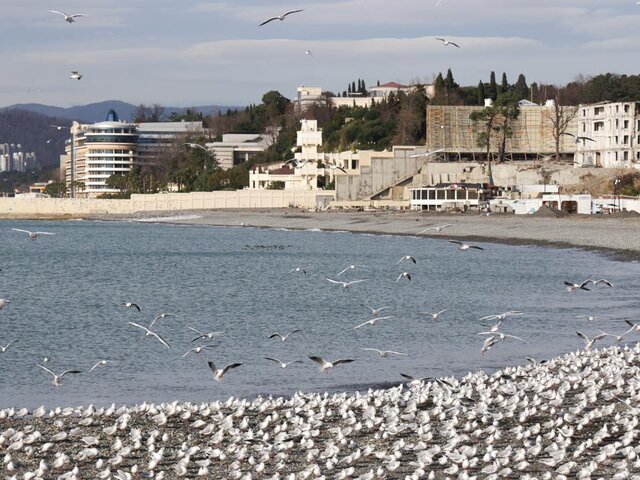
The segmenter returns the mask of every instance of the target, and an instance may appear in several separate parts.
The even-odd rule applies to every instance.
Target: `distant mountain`
[[[79,106],[65,108],[34,103],[18,104],[0,108],[0,112],[15,109],[37,113],[48,116],[68,119],[86,123],[92,123],[99,122],[104,120],[109,110],[114,109],[122,121],[133,121],[137,107],[138,106],[117,100],[110,100],[102,102]],[[165,116],[169,116],[173,112],[180,114],[185,112],[187,108],[194,109],[206,115],[221,112],[225,113],[228,109],[245,108],[232,106],[232,107],[213,105],[205,106],[181,107],[164,107]]]

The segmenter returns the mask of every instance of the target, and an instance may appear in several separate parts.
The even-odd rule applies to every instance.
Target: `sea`
[[[590,337],[602,331],[618,335],[629,328],[624,320],[638,321],[637,281],[640,265],[589,251],[479,243],[483,250],[461,251],[445,237],[435,238],[237,227],[189,226],[150,222],[46,221],[1,221],[0,297],[11,301],[0,313],[0,346],[16,340],[0,357],[0,408],[15,407],[101,405],[131,405],[143,402],[210,402],[234,397],[289,396],[297,392],[350,392],[394,386],[404,381],[401,373],[417,377],[461,376],[481,370],[491,373],[505,366],[526,364],[525,356],[543,360],[585,347],[576,330]],[[481,355],[482,343],[493,323],[479,318],[507,311],[524,312],[506,319],[499,330],[522,339],[508,338]],[[589,291],[567,292],[563,281],[579,282],[588,278],[609,280],[615,287],[597,285]],[[323,374],[309,356],[355,360]],[[161,312],[175,315],[157,321],[152,330],[166,340],[170,349],[129,322],[147,326]],[[243,365],[227,372],[222,382],[215,381],[207,362],[219,367],[238,362]],[[80,370],[84,373],[64,375],[62,386],[51,385],[52,376],[37,364],[55,371]],[[360,328],[352,328],[372,318],[368,307],[389,307],[379,314],[390,317]],[[193,341],[194,330],[224,332],[219,339]],[[12,228],[55,233],[32,241]],[[345,289],[327,280],[345,281],[364,280]],[[284,368],[264,357],[300,362]],[[297,330],[284,342],[269,335]],[[364,348],[397,351],[386,358]],[[632,333],[618,343],[638,341],[640,335]],[[436,320],[421,313],[445,310]],[[190,349],[205,344],[211,347],[185,355]],[[128,301],[140,306],[141,311],[123,306]],[[617,343],[610,337],[595,346]],[[110,361],[88,372],[99,360]],[[360,265],[338,276],[349,265]],[[417,261],[400,260],[408,254]],[[592,322],[579,315],[596,316]],[[407,271],[412,279],[398,276]]]

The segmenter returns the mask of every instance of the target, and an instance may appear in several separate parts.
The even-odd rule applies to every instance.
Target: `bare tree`
[[[548,119],[552,127],[552,134],[555,144],[555,159],[558,163],[560,159],[560,147],[561,139],[567,130],[570,124],[577,114],[578,107],[574,106],[567,106],[561,105],[560,91],[557,91],[554,102],[552,111],[548,113]]]

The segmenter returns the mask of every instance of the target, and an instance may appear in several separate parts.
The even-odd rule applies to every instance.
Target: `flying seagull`
[[[84,76],[77,71],[71,71],[70,79],[79,80],[84,77]]]
[[[436,38],[436,40],[443,42],[443,46],[446,46],[451,45],[459,48],[461,47],[457,44],[453,42],[447,40],[443,38]]]
[[[566,284],[567,291],[572,292],[578,289],[589,291],[590,291],[586,286],[590,283],[590,279],[581,283],[576,283],[572,282],[564,281],[565,286]]]
[[[297,159],[293,158],[293,159],[288,160],[285,162],[285,166],[287,164],[293,164],[294,166],[294,168],[301,168],[309,162],[308,160],[301,161]]]
[[[421,382],[433,380],[431,377],[423,377],[419,378],[408,374],[400,373],[401,376],[409,381],[408,384],[411,386],[416,386],[420,384]]]
[[[75,18],[84,17],[87,15],[83,14],[66,14],[66,13],[54,10],[47,10],[51,13],[57,14],[63,16],[65,21],[69,23],[75,23]]]
[[[18,341],[19,340],[14,340],[12,341],[11,341],[5,346],[4,347],[0,345],[0,352],[4,353],[8,350],[10,346]]]
[[[312,51],[308,49],[305,51],[305,55],[313,56],[312,52],[310,52]]]
[[[104,366],[108,364],[112,364],[115,363],[109,360],[100,360],[89,369],[88,372],[92,372],[95,369],[100,366]]]
[[[338,276],[342,275],[344,273],[349,270],[354,270],[357,268],[369,268],[365,265],[359,265],[355,264],[347,267],[340,271],[337,275]]]
[[[200,353],[206,348],[215,348],[215,345],[209,344],[205,345],[203,345],[193,348],[189,350],[183,355],[182,354],[182,358],[184,358],[190,354],[192,352],[199,354]]]
[[[329,168],[331,170],[339,170],[346,174],[348,173],[344,168],[339,166],[335,164],[330,162],[326,162],[325,165],[326,165],[325,168]]]
[[[258,25],[262,26],[266,24],[275,20],[277,20],[284,21],[286,17],[292,14],[298,13],[304,11],[301,9],[297,9],[299,10],[294,10],[288,11],[280,15],[272,17]]]
[[[281,334],[276,332],[276,333],[271,334],[268,338],[270,339],[274,338],[279,337],[282,342],[285,342],[291,334],[296,333],[302,331],[298,329],[296,329],[284,335]]]
[[[399,264],[406,260],[410,260],[411,261],[415,264],[417,263],[415,258],[414,257],[409,255],[405,255],[396,263]]]
[[[585,350],[589,350],[597,340],[600,340],[606,337],[607,335],[603,333],[597,335],[591,339],[590,339],[585,335],[582,333],[576,330],[576,334],[585,342]]]
[[[421,153],[409,155],[409,158],[426,157],[444,151],[444,147],[439,149],[423,153]]]
[[[121,305],[125,306],[127,308],[134,308],[141,312],[141,309],[137,304],[129,302],[123,302]]]
[[[397,278],[395,282],[396,283],[398,283],[399,282],[401,278],[405,277],[409,280],[407,281],[411,281],[411,276],[409,272],[402,272]]]
[[[330,279],[327,278],[327,282],[328,281],[332,283],[341,285],[343,289],[347,290],[351,285],[359,283],[366,281],[364,280],[358,280],[347,282],[343,282],[337,281]]]
[[[568,132],[564,132],[561,134],[573,137],[575,140],[573,141],[577,144],[579,144],[581,140],[584,146],[585,145],[587,140],[590,141],[595,142],[595,140],[589,137],[583,136],[579,136]]]
[[[360,324],[352,328],[353,330],[358,329],[364,326],[369,325],[374,325],[379,321],[388,319],[393,317],[389,316],[385,316],[383,317],[375,317]]]
[[[127,322],[131,325],[141,329],[145,331],[145,336],[152,336],[156,338],[161,343],[169,349],[171,349],[171,348],[167,342],[161,337],[156,333],[145,327],[134,322]]]
[[[212,372],[216,381],[221,381],[223,378],[226,372],[230,370],[238,367],[242,365],[242,363],[233,363],[228,365],[221,369],[217,369],[214,363],[208,360],[208,365]]]
[[[176,317],[176,315],[175,314],[167,313],[162,313],[155,317],[149,326],[150,329],[158,320],[162,320],[168,317]]]
[[[336,360],[332,362],[326,360],[321,357],[315,356],[308,356],[311,360],[319,364],[320,366],[319,370],[324,373],[328,373],[329,370],[336,366],[340,364],[344,364],[353,362],[353,359],[344,359]]]
[[[59,125],[55,125],[51,124],[50,127],[55,128],[60,131],[60,130],[65,129],[69,129],[69,127]]]
[[[65,371],[58,375],[48,368],[43,366],[39,364],[36,364],[36,365],[49,373],[54,376],[53,377],[52,384],[57,387],[61,385],[62,384],[63,376],[70,373],[71,374],[75,374],[82,373],[82,371],[78,370],[69,370]]]
[[[496,320],[500,321],[504,320],[509,316],[516,316],[523,315],[526,313],[519,311],[507,311],[507,312],[485,316],[479,319],[479,321],[490,320]]]
[[[418,235],[426,232],[432,230],[436,230],[434,231],[440,232],[444,229],[448,227],[452,226],[452,224],[447,224],[443,225],[434,227],[429,227],[419,232],[418,231]]]
[[[288,362],[284,362],[275,358],[271,357],[263,357],[266,359],[274,362],[279,364],[281,368],[285,369],[286,368],[290,365],[296,363],[303,363],[299,360],[296,360]]]
[[[365,304],[360,304],[370,309],[371,310],[371,314],[375,317],[379,315],[382,310],[390,308],[389,306],[385,306],[377,308],[374,308],[370,306]]]
[[[362,348],[362,350],[367,351],[372,351],[376,352],[383,358],[387,358],[390,354],[402,356],[406,356],[407,354],[405,353],[388,350],[381,350],[374,348]]]
[[[47,232],[41,232],[39,231],[33,232],[26,230],[14,228],[11,229],[18,232],[26,233],[28,235],[28,239],[32,240],[33,241],[37,240],[38,236],[43,235],[55,235],[55,233]]]
[[[198,334],[199,335],[192,340],[191,341],[193,342],[200,339],[211,339],[215,337],[218,337],[223,336],[223,333],[219,331],[206,332],[202,332],[190,326],[186,327]]]
[[[209,152],[209,150],[204,146],[197,143],[190,143],[188,142],[183,144],[189,147],[189,148],[196,149],[198,148],[204,150],[205,152]]]
[[[4,299],[0,299],[0,310],[1,310],[7,305],[10,303],[12,303],[8,300]]]
[[[450,243],[454,243],[459,245],[459,250],[467,250],[471,249],[484,250],[484,248],[475,245],[467,244],[463,242],[456,240],[449,240]]]
[[[613,284],[609,281],[605,279],[593,280],[594,279],[589,279],[584,282],[585,283],[589,282],[591,283],[595,286],[596,286],[601,283],[609,287],[613,287]]]
[[[297,273],[302,272],[306,277],[307,273],[306,270],[300,267],[295,267],[297,268],[293,268],[287,273]]]
[[[429,312],[419,312],[419,315],[431,316],[433,320],[437,320],[440,315],[448,310],[449,309],[443,309],[443,310],[436,312],[433,313]]]

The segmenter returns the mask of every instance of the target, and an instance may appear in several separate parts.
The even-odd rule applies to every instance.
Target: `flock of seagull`
[[[639,346],[590,351],[596,341],[611,337],[620,342],[628,333],[640,333],[640,325],[627,321],[631,328],[619,336],[603,332],[591,338],[577,331],[586,349],[545,362],[529,358],[529,366],[507,368],[490,375],[480,371],[460,379],[419,377],[400,373],[407,382],[388,389],[348,394],[296,394],[289,398],[230,399],[226,402],[142,404],[131,407],[87,407],[26,410],[11,408],[0,409],[0,451],[5,451],[1,469],[11,480],[57,478],[62,479],[91,478],[129,480],[144,478],[318,479],[449,478],[469,479],[484,478],[629,478],[640,470],[640,456],[637,402],[640,398],[640,351]],[[481,317],[478,322],[496,322],[483,335],[482,355],[501,342],[525,339],[500,330],[503,323],[526,313],[512,310]],[[127,323],[170,350],[170,344],[151,327],[176,314],[160,313],[147,326],[131,320]],[[365,305],[372,318],[351,328],[357,331],[393,317],[384,313],[393,307]],[[587,279],[583,282],[565,282],[569,292],[591,291],[589,285],[613,288],[612,281]],[[310,354],[322,373],[355,361],[352,357],[332,360]],[[209,360],[207,364],[216,382],[244,364],[238,362],[220,366]],[[58,373],[38,362],[37,366],[51,376],[53,386],[60,387],[64,376],[81,373],[76,368]],[[383,358],[407,356],[405,352],[367,347],[361,349]],[[294,340],[300,329],[269,334],[268,339],[284,342]],[[335,273],[337,277],[370,270],[367,265],[354,263]],[[203,332],[188,325],[196,335],[191,341],[219,339],[224,332]],[[190,348],[182,357],[203,353],[217,345],[206,343]],[[341,281],[325,278],[329,283],[340,285],[345,291],[367,279]],[[302,360],[283,361],[270,355],[263,357],[283,369]],[[449,308],[419,314],[441,322]],[[416,255],[403,255],[395,265],[417,265]],[[136,315],[143,313],[139,303],[124,302],[120,305]],[[455,225],[444,224],[419,231],[439,233]],[[292,267],[287,274],[310,274],[309,267]],[[15,229],[33,240],[46,233]],[[483,248],[451,239],[462,250]],[[109,360],[99,360],[88,372],[113,363]],[[10,307],[9,300],[0,299],[0,310]],[[0,350],[5,354],[18,340],[13,340]],[[397,278],[411,280],[411,273],[405,270]],[[578,315],[592,323],[597,317]]]

